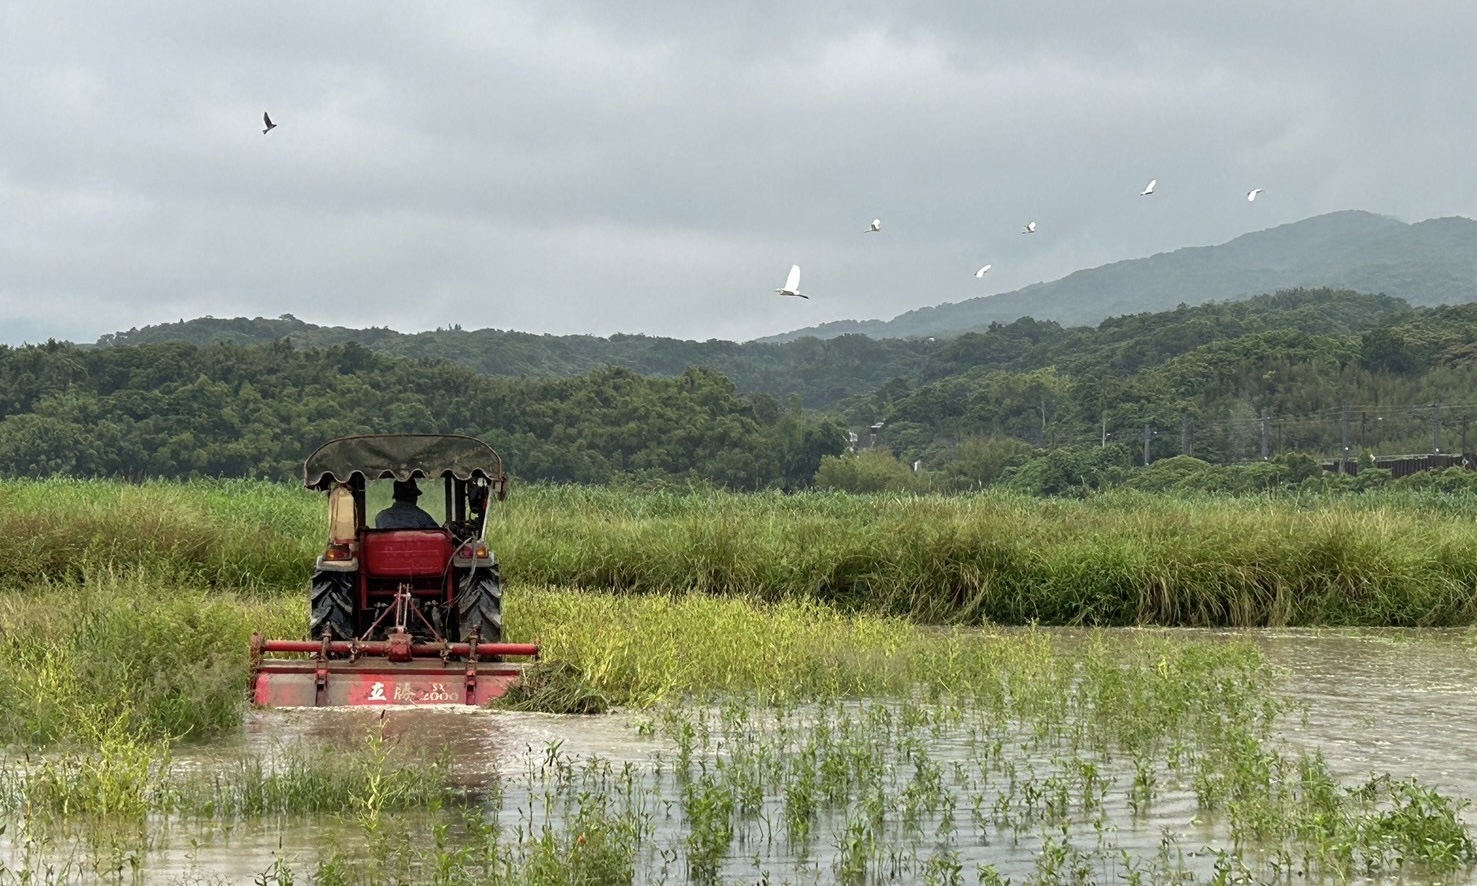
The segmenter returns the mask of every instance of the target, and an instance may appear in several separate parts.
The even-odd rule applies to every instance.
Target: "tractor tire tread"
[[[469,642],[475,628],[480,626],[480,643],[496,643],[502,641],[503,618],[502,611],[502,588],[498,571],[495,566],[490,569],[482,568],[473,573],[458,595],[458,627],[459,639],[463,642]]]
[[[355,638],[353,599],[353,575],[346,573],[320,573],[315,575],[311,586],[309,634],[312,639],[320,639],[326,627],[329,631],[333,640],[351,640]]]

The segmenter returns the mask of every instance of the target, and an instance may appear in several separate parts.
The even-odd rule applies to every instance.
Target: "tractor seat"
[[[371,576],[404,578],[442,575],[450,562],[453,551],[453,544],[449,533],[444,530],[366,530],[362,537],[360,554],[366,573]]]

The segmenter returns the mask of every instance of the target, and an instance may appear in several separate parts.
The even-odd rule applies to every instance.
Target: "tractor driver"
[[[393,485],[393,504],[376,515],[375,524],[376,529],[436,529],[440,526],[431,515],[419,507],[415,502],[421,494],[415,479],[403,480],[396,480]]]

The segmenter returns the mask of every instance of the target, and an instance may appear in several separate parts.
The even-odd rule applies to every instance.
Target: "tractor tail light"
[[[326,561],[347,561],[353,559],[353,552],[349,544],[334,543],[327,546],[324,553],[323,558]]]

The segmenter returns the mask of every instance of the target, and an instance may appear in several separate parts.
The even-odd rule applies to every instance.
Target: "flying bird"
[[[264,135],[268,133],[272,129],[277,127],[271,120],[268,112],[264,112],[263,119],[265,126],[263,130]]]
[[[1263,190],[1262,188],[1255,188],[1249,191],[1246,198],[1248,202],[1254,202],[1257,197]]]
[[[873,219],[865,232],[879,232],[881,224],[881,219]]]
[[[792,296],[809,299],[808,296],[803,294],[798,291],[798,287],[800,274],[800,269],[798,265],[792,265],[783,288],[774,290],[782,296]]]
[[[1034,221],[1029,221],[1024,228],[1023,233],[1028,234],[1034,234],[1037,228],[1037,223]]]
[[[1153,193],[1158,180],[1151,180],[1140,194],[1140,196],[1151,196]]]
[[[983,278],[986,273],[991,269],[992,265],[990,264],[986,264],[977,271],[974,275],[977,278]]]

